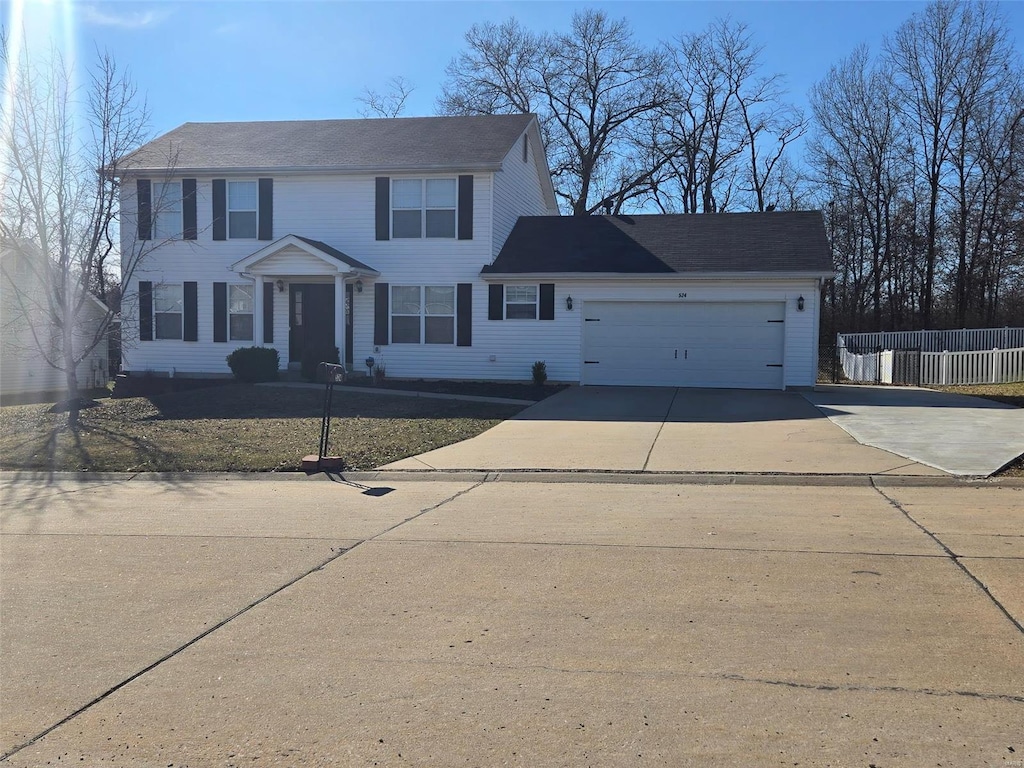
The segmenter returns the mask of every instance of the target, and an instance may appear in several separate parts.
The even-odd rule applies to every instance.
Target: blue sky
[[[416,84],[406,115],[432,115],[448,61],[463,47],[463,33],[475,22],[500,22],[513,15],[534,31],[566,29],[575,9],[595,7],[630,21],[640,41],[652,43],[703,28],[710,20],[726,14],[746,23],[763,48],[766,70],[785,74],[795,103],[806,105],[806,91],[835,63],[863,41],[876,51],[883,37],[925,4],[917,2],[619,2],[597,3],[553,2],[252,2],[71,2],[67,0],[3,0],[0,4],[5,27],[14,32],[23,27],[30,50],[52,42],[68,51],[77,62],[87,62],[98,48],[111,52],[120,65],[128,67],[149,102],[152,133],[158,134],[187,121],[342,118],[359,116],[356,98],[366,86],[379,89],[393,76],[402,75]],[[1024,40],[1024,3],[1012,2],[1001,5],[1019,46]]]

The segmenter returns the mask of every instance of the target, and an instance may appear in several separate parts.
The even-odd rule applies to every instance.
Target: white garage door
[[[659,302],[584,302],[583,383],[590,384],[783,389],[784,302],[665,303]]]

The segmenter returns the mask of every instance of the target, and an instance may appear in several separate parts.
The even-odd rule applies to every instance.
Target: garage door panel
[[[666,303],[660,302],[588,302],[585,307],[583,382],[587,384],[760,388],[781,389],[783,385],[784,303],[778,302]]]

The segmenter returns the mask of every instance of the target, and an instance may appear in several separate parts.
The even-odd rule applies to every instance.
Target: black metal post
[[[322,374],[325,381],[325,386],[317,464],[317,471],[321,471],[323,459],[327,456],[329,445],[334,384],[345,380],[346,373],[345,366],[322,362],[318,366],[318,374]]]

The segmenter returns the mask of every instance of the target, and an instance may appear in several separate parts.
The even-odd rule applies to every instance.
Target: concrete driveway
[[[955,475],[989,476],[1024,453],[1024,409],[984,399],[919,388],[900,387],[821,386],[805,396],[833,421],[863,445],[878,447]]]
[[[897,475],[941,475],[940,470],[878,448],[862,445],[798,393],[773,391],[623,387],[572,387],[529,408],[517,416],[472,439],[387,465],[389,469],[574,470],[847,474]]]
[[[376,475],[341,484],[318,480],[144,480],[0,482],[0,598],[4,610],[0,629],[0,754],[12,768],[63,765],[213,766],[514,765],[827,766],[1022,765],[1024,711],[1024,489],[1005,484],[971,488],[947,479],[856,478],[797,487],[770,484],[718,485],[603,482],[553,483],[509,475],[497,481],[434,475],[415,482]]]

